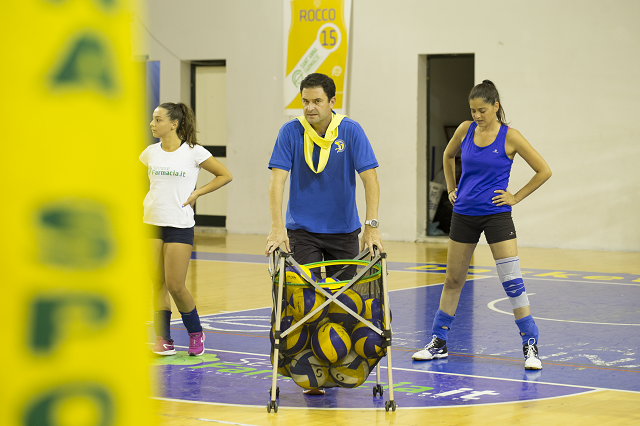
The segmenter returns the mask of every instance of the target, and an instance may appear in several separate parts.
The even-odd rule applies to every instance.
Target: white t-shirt
[[[161,141],[147,147],[138,158],[148,167],[148,174],[150,182],[150,189],[144,200],[144,223],[160,226],[169,226],[179,228],[188,228],[195,225],[194,212],[190,205],[182,207],[195,187],[200,169],[200,164],[212,155],[202,146],[196,145],[192,148],[185,142],[174,152],[166,152],[161,147]]]

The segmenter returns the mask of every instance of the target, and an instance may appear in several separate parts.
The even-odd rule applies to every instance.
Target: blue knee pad
[[[496,261],[497,271],[505,291],[511,303],[513,309],[514,309],[530,305],[523,281],[520,267],[519,258],[516,256],[497,260]]]
[[[520,331],[520,334],[522,338],[523,346],[527,344],[538,344],[538,340],[539,334],[538,328],[532,316],[528,314],[528,316],[522,318],[515,321]],[[530,339],[534,339],[531,343]]]
[[[441,339],[447,341],[447,335],[450,329],[455,316],[451,316],[442,311],[439,308],[435,316],[432,328],[432,334]]]

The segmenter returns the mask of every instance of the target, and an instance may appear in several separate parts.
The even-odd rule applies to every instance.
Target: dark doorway
[[[430,236],[447,235],[449,231],[452,211],[452,206],[446,194],[446,184],[443,170],[442,157],[447,144],[458,126],[464,121],[470,119],[469,107],[467,97],[474,84],[474,54],[448,54],[446,55],[427,55],[427,177],[428,181],[427,190],[427,225],[426,234]]]

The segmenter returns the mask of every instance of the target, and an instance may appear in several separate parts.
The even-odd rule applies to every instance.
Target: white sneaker
[[[412,359],[415,360],[423,361],[442,358],[448,357],[448,353],[446,345],[446,341],[439,338],[434,335],[430,343],[425,346],[425,348],[413,354]]]
[[[535,343],[535,339],[530,338],[528,344],[523,346],[523,351],[525,359],[525,369],[530,370],[541,370],[542,366],[541,362],[538,356],[538,351],[537,347]]]

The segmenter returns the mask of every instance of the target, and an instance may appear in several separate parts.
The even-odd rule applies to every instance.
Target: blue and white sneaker
[[[538,350],[534,338],[530,338],[527,344],[523,346],[523,352],[525,360],[525,369],[530,370],[541,370],[542,366],[541,362],[538,356]]]
[[[423,361],[442,358],[448,357],[448,354],[446,345],[446,341],[439,338],[433,335],[430,343],[425,346],[425,348],[413,354],[412,359],[414,360]]]

